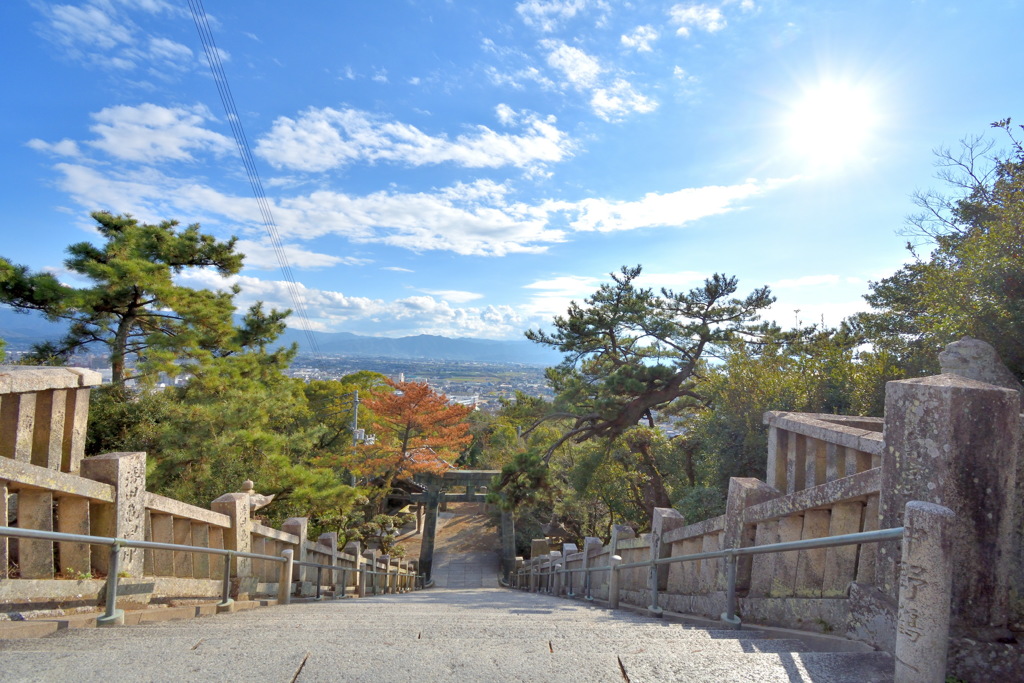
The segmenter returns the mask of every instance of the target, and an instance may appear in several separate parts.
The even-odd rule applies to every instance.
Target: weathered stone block
[[[85,535],[90,535],[89,503],[88,499],[69,496],[57,498],[57,532]],[[60,542],[59,549],[60,572],[66,577],[75,577],[91,573],[91,549],[88,543],[80,543]]]
[[[953,550],[957,560],[953,582],[953,625],[962,627],[1005,626],[1009,620],[1010,581],[1015,545],[1015,500],[1017,458],[1020,451],[1020,393],[949,374],[938,376],[888,383],[886,395],[886,454],[882,468],[883,478],[881,508],[883,529],[900,525],[905,504],[913,500],[933,502],[951,508],[956,516]],[[890,542],[879,548],[878,577],[889,594],[895,594],[899,573],[899,548]]]
[[[21,490],[18,495],[18,524],[19,528],[53,531],[53,498],[51,492],[35,490]],[[54,569],[53,542],[49,541],[20,539],[18,543],[18,561],[21,579],[47,579],[53,577]]]
[[[81,470],[83,477],[112,485],[116,492],[116,499],[113,505],[99,503],[91,505],[90,512],[94,534],[134,540],[145,540],[146,453],[111,453],[91,457],[82,461]],[[137,578],[143,574],[143,551],[138,549],[122,548],[119,557],[120,571]],[[93,566],[102,572],[108,571],[109,555],[106,547],[93,546]]]

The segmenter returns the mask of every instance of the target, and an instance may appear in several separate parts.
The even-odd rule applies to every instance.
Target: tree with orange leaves
[[[435,392],[425,383],[388,381],[386,385],[363,401],[363,406],[369,409],[371,426],[367,431],[375,434],[376,440],[371,444],[362,444],[358,451],[363,460],[354,467],[361,476],[375,477],[381,481],[375,503],[381,511],[396,477],[424,472],[441,473],[450,468],[450,464],[472,440],[466,418],[472,411],[471,407],[449,404],[446,396]]]

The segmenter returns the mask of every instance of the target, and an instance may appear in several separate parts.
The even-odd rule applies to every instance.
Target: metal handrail
[[[904,526],[887,529],[747,547],[727,549],[627,563],[621,563],[621,556],[615,555],[608,559],[620,562],[596,567],[567,568],[565,561],[548,563],[547,571],[537,566],[521,567],[516,573],[521,588],[523,574],[550,577],[556,573],[569,576],[569,597],[573,597],[571,590],[571,577],[574,572],[584,572],[586,579],[586,599],[591,600],[590,581],[591,573],[601,571],[617,572],[624,569],[644,567],[654,568],[660,565],[721,558],[727,559],[727,610],[721,617],[723,621],[738,627],[740,622],[736,615],[736,566],[738,557],[760,554],[805,550],[898,540],[904,535]],[[651,604],[648,608],[652,613],[659,614],[663,611],[658,604],[659,599],[656,580],[650,584]]]
[[[0,536],[49,541],[80,543],[110,547],[109,563],[106,581],[106,602],[105,613],[96,619],[99,625],[117,624],[124,613],[116,608],[119,573],[119,552],[122,547],[131,548],[193,552],[224,556],[221,602],[216,605],[220,608],[225,608],[234,603],[230,596],[232,558],[248,558],[304,566],[318,567],[317,597],[320,598],[320,583],[321,571],[325,568],[343,573],[349,570],[371,575],[390,574],[369,569],[353,568],[292,560],[292,549],[282,550],[282,557],[234,550],[109,537],[75,534],[4,526],[0,526]],[[374,592],[376,595],[376,580],[374,580]]]

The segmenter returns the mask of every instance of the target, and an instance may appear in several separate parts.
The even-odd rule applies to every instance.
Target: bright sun
[[[863,87],[841,82],[819,84],[806,90],[801,98],[791,105],[787,121],[789,132],[788,144],[791,153],[818,169],[833,169],[845,166],[864,157],[878,120],[877,110],[870,91]]]

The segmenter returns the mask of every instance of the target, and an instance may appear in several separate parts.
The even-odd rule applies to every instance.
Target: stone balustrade
[[[1024,650],[1013,644],[1024,622],[1024,606],[1019,587],[1024,577],[1024,480],[1024,447],[1020,392],[976,381],[956,373],[888,383],[884,419],[771,412],[764,419],[770,430],[766,482],[748,478],[731,479],[725,515],[689,524],[674,510],[656,508],[649,532],[638,536],[617,526],[607,546],[588,537],[584,551],[568,543],[558,555],[561,566],[571,570],[609,566],[617,556],[623,565],[663,558],[903,527],[913,505],[942,506],[941,554],[956,561],[939,573],[934,547],[930,560],[915,559],[915,543],[938,541],[937,521],[926,521],[903,542],[891,541],[739,557],[736,570],[738,605],[743,621],[823,632],[863,641],[893,653],[922,637],[931,639],[927,657],[941,659],[941,643],[948,643],[949,674],[977,681],[994,673],[1017,674],[1024,668]],[[591,597],[601,601],[717,618],[726,610],[727,560],[719,558],[618,570],[616,593],[611,595],[608,571],[591,572]],[[947,626],[942,626],[942,605],[896,613],[897,601],[947,581],[952,585]],[[551,568],[550,548],[518,562],[514,583],[540,589],[530,573]],[[585,596],[585,576],[578,571],[572,577],[572,593]],[[569,594],[566,578],[552,592]],[[938,628],[925,631],[924,623],[940,623]]]
[[[337,535],[332,533],[308,540],[308,518],[291,518],[278,530],[264,525],[253,517],[254,495],[250,486],[217,498],[209,510],[146,491],[146,453],[113,453],[83,457],[90,388],[100,383],[99,373],[73,368],[37,368],[0,365],[0,525],[70,533],[233,550],[278,556],[290,549],[296,561],[345,567],[344,580],[350,595],[360,584],[359,569],[370,569],[391,574],[376,581],[378,591],[398,592],[414,588],[416,564],[377,556],[368,561],[360,555],[358,545],[339,551]],[[61,592],[59,578],[85,579],[106,574],[110,557],[105,547],[76,543],[0,538],[0,580],[5,579],[0,595],[5,602],[21,604],[48,601]],[[213,597],[219,595],[223,569],[220,558],[204,553],[167,550],[121,548],[119,570],[134,579],[146,579],[147,594],[173,597]],[[235,557],[231,569],[236,594],[254,593],[278,594],[279,563]],[[298,565],[292,577],[302,593],[312,594],[318,570]],[[80,598],[94,602],[102,585],[100,581],[80,581]],[[341,571],[320,571],[320,582],[331,587],[342,581]]]

